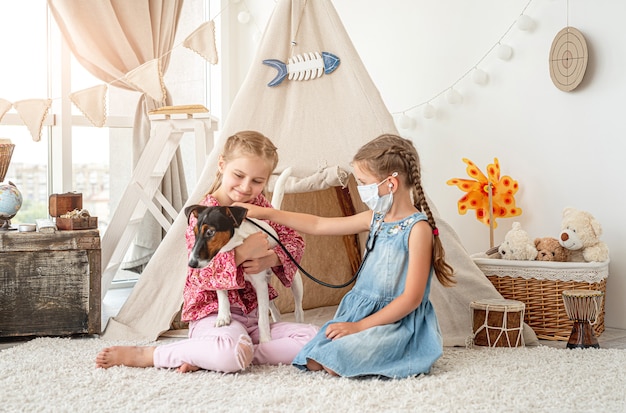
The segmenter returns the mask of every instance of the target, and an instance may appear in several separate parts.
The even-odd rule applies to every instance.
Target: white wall
[[[447,179],[466,176],[463,156],[471,159],[483,170],[497,156],[503,173],[516,179],[521,187],[515,199],[524,212],[517,218],[501,219],[495,233],[495,244],[500,242],[515,220],[519,221],[532,237],[559,236],[562,209],[571,206],[591,212],[603,225],[602,239],[610,246],[611,260],[606,299],[606,326],[626,329],[626,281],[624,277],[626,270],[626,223],[620,209],[626,202],[626,194],[621,185],[626,169],[622,154],[626,132],[624,94],[626,90],[626,51],[621,30],[626,3],[618,0],[593,1],[573,0],[563,0],[532,0],[525,13],[535,21],[534,31],[524,32],[514,26],[501,41],[513,47],[513,57],[508,61],[499,60],[493,52],[478,66],[489,74],[489,83],[483,86],[473,83],[470,75],[459,81],[455,88],[464,96],[462,104],[450,105],[443,95],[431,101],[437,110],[435,119],[423,119],[421,107],[407,113],[417,120],[413,130],[402,130],[403,135],[413,139],[421,155],[424,184],[440,213],[456,229],[469,253],[481,252],[489,248],[489,229],[477,221],[471,213],[462,216],[457,213],[457,200],[464,194],[455,187],[446,185]],[[398,113],[431,99],[448,88],[475,66],[518,18],[529,0],[387,0],[334,0],[334,4],[364,63],[392,113]],[[573,92],[562,92],[552,84],[548,68],[549,52],[554,36],[569,23],[585,35],[589,52],[588,70],[581,85]],[[263,29],[273,3],[265,0],[246,0],[235,7],[249,7],[256,26]],[[240,39],[237,67],[248,67],[254,54],[255,42],[249,36]],[[235,16],[231,24],[249,32],[251,27],[239,24]],[[240,70],[240,78],[230,80],[240,83],[247,70]]]

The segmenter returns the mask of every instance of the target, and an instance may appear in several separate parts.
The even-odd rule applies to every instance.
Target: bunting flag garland
[[[106,120],[105,98],[100,95],[107,92],[106,87],[116,81],[125,81],[158,102],[164,102],[166,98],[166,90],[160,65],[160,56],[130,71],[126,75],[107,84],[70,94],[71,101],[77,106],[92,124],[98,127],[102,127]],[[486,84],[489,75],[477,66],[490,55],[492,51],[497,50],[499,57],[504,60],[508,60],[512,52],[510,46],[501,43],[517,22],[517,27],[521,30],[530,31],[534,25],[532,19],[524,14],[533,0],[528,0],[516,22],[513,22],[500,38],[483,56],[474,66],[454,82],[453,84],[426,101],[410,107],[400,112],[392,112],[392,116],[399,115],[398,124],[403,129],[411,129],[415,124],[415,120],[406,113],[423,106],[423,116],[427,119],[434,118],[437,113],[432,101],[445,94],[449,103],[454,104],[462,102],[462,95],[453,88],[471,73],[475,84]],[[215,28],[214,18],[203,23],[184,39],[182,45],[201,56],[208,62],[214,65],[218,63]],[[0,122],[6,112],[11,109],[11,103],[0,98]],[[250,18],[249,11],[241,11],[238,16],[239,23],[246,24]],[[217,14],[222,13],[224,9]]]
[[[45,119],[52,102],[52,99],[30,99],[26,100],[23,100],[13,103],[13,106],[16,110],[24,123],[28,128],[34,141],[39,142],[41,138],[41,130]]]
[[[158,102],[164,102],[166,97],[166,91],[165,86],[160,68],[160,59],[158,58],[149,61],[134,69],[125,75],[125,80]]]
[[[72,102],[94,126],[99,127],[104,126],[106,119],[106,101],[107,85],[103,84],[103,85],[96,86],[76,92],[70,94],[69,97]]]
[[[145,63],[129,72],[124,76],[107,84],[83,90],[70,94],[69,98],[82,112],[85,117],[96,127],[103,127],[106,121],[106,106],[105,97],[101,94],[106,94],[108,85],[118,81],[125,81],[158,102],[164,102],[166,98],[166,90],[160,63],[161,56]],[[436,117],[436,110],[432,102],[445,93],[449,103],[454,104],[462,102],[462,95],[453,88],[471,73],[475,84],[486,84],[489,75],[477,66],[490,55],[492,51],[497,50],[499,57],[504,60],[508,60],[512,51],[510,46],[500,43],[515,25],[514,21],[500,38],[497,43],[490,48],[477,63],[450,86],[428,100],[399,112],[392,112],[392,115],[399,115],[398,124],[403,129],[411,129],[415,124],[415,120],[407,113],[423,105],[423,117],[429,119]],[[214,17],[198,26],[191,34],[186,37],[182,44],[186,48],[198,54],[209,63],[214,65],[218,63]],[[534,23],[531,18],[524,14],[533,0],[528,0],[517,21],[517,25],[520,30],[530,31]],[[6,112],[11,109],[12,103],[0,98],[0,122]],[[247,23],[250,18],[250,11],[242,11],[237,18],[243,24]]]
[[[0,121],[1,121],[5,113],[9,110],[10,110],[13,105],[12,104],[12,103],[4,99],[0,98]]]
[[[129,72],[117,81],[125,81],[158,102],[165,102],[166,96],[166,89],[160,64],[160,57],[145,63]],[[53,99],[28,99],[13,103],[0,97],[0,122],[6,113],[13,108],[18,112],[22,120],[29,130],[34,140],[38,142],[41,138],[41,128],[49,110]],[[103,84],[71,93],[69,99],[95,127],[103,127],[106,122],[106,97],[109,85],[116,81],[107,84]],[[198,27],[184,40],[183,46],[197,53],[211,64],[215,65],[218,61],[214,20],[209,20]]]
[[[204,23],[200,26],[183,41],[183,46],[195,52],[201,56],[211,64],[215,65],[218,61],[218,57],[215,39],[215,24],[213,20]]]

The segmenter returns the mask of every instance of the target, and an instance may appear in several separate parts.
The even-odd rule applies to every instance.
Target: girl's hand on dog
[[[260,257],[247,260],[242,263],[242,267],[245,273],[251,274],[255,274],[266,270],[271,268],[275,266],[282,265],[276,254],[273,250],[267,250],[265,255]]]
[[[269,242],[267,234],[261,232],[257,232],[247,237],[241,245],[235,248],[236,262],[239,265],[246,261],[257,258],[264,257],[267,253],[269,249]]]
[[[263,219],[267,219],[265,213],[268,208],[266,208],[251,204],[238,202],[236,202],[231,205],[233,206],[242,207],[248,209],[246,216],[249,218]]]

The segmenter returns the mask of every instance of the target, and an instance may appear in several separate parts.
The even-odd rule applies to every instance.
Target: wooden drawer
[[[60,231],[48,234],[36,233],[0,232],[0,337],[54,335],[99,334],[101,329],[101,257],[99,232],[95,230],[83,230],[79,231]]]

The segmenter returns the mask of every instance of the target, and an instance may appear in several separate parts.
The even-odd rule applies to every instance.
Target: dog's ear
[[[238,207],[230,206],[232,207],[227,207],[230,211],[236,222],[239,227],[243,222],[246,216],[248,210],[246,208],[242,207]]]
[[[193,216],[197,218],[199,214],[207,208],[206,206],[198,205],[191,205],[185,208],[185,214],[189,223],[190,216],[193,214]]]

